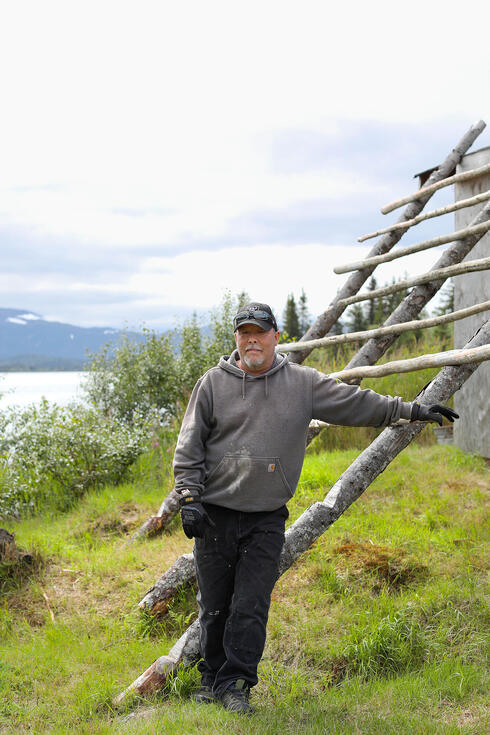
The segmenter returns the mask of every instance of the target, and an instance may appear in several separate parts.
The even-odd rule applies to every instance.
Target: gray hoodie
[[[382,396],[375,392],[339,382],[312,368],[291,363],[285,355],[279,353],[268,371],[258,376],[253,376],[239,368],[236,361],[239,355],[235,352],[231,357],[222,357],[218,365],[205,373],[196,383],[185,414],[174,455],[175,489],[198,488],[204,502],[246,512],[275,510],[287,502],[295,492],[303,464],[308,427],[312,418],[333,424],[353,426],[385,426],[404,418],[409,419],[412,404],[403,402],[399,397]]]

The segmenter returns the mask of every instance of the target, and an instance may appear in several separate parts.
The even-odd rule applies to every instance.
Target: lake
[[[87,373],[79,372],[66,372],[16,372],[0,373],[0,410],[15,405],[24,407],[32,403],[39,403],[44,396],[49,402],[65,405],[74,400],[79,400],[81,396],[80,386],[82,378]]]

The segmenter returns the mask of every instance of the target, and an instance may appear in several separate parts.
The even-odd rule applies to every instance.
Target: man
[[[404,419],[442,422],[442,415],[452,421],[458,415],[442,405],[424,406],[338,382],[314,369],[289,362],[286,356],[275,352],[280,334],[273,314],[268,304],[253,302],[240,308],[234,319],[236,351],[202,376],[194,388],[182,425],[174,457],[175,489],[182,494],[181,513],[184,532],[195,539],[194,551],[197,575],[202,661],[198,664],[203,685],[193,696],[199,702],[219,701],[230,711],[250,714],[249,691],[257,682],[257,667],[264,649],[271,592],[278,576],[278,564],[284,540],[284,527],[288,514],[286,504],[295,492],[303,463],[309,422],[315,418],[334,424],[357,426],[385,426]]]

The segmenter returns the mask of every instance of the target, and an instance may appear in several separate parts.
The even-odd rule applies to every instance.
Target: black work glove
[[[181,497],[179,502],[182,525],[184,532],[188,538],[203,538],[206,526],[215,527],[214,523],[211,519],[202,505],[200,495],[197,490],[184,489],[181,494]]]
[[[426,405],[415,402],[412,404],[411,417],[410,421],[428,421],[437,422],[441,427],[443,422],[443,416],[452,423],[455,419],[459,418],[459,415],[451,409],[445,406],[438,404]]]

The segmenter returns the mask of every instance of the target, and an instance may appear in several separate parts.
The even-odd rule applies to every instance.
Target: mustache
[[[245,351],[246,352],[250,350],[254,350],[262,352],[264,350],[258,346],[252,345],[253,346],[248,346]]]

